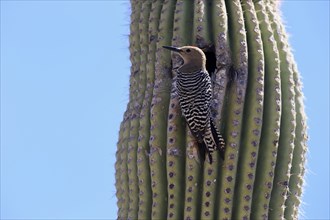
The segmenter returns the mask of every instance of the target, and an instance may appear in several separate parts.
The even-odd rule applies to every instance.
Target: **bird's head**
[[[195,72],[200,70],[205,71],[206,71],[206,57],[204,53],[200,48],[193,46],[174,47],[170,46],[163,46],[163,48],[173,51],[173,52],[178,54],[183,60],[183,65],[179,67],[179,71],[185,73],[190,73]]]

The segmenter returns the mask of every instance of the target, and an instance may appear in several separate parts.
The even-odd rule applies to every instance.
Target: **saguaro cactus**
[[[130,52],[131,56],[130,97],[120,130],[117,148],[116,175],[116,183],[118,203],[118,219],[297,219],[301,200],[306,148],[306,119],[299,75],[288,41],[276,1],[228,0],[131,0]],[[187,127],[181,113],[175,86],[176,72],[171,69],[180,65],[181,59],[162,49],[163,45],[183,46],[194,45],[203,49],[207,57],[207,68],[213,81],[214,102],[212,109],[217,126],[226,140],[225,161],[221,160],[218,153],[214,153],[215,161],[211,164],[199,158],[197,143]]]

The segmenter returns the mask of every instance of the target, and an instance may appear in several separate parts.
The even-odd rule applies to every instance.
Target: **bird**
[[[212,154],[215,150],[219,150],[221,158],[224,160],[225,148],[225,143],[224,139],[218,130],[211,116],[212,90],[212,85],[210,76],[206,68],[206,55],[200,48],[193,46],[185,46],[179,47],[167,46],[163,46],[163,48],[167,49],[179,55],[183,60],[183,64],[176,69],[177,73],[176,86],[181,111],[185,119],[192,134],[196,139],[198,143],[201,158],[205,161],[205,156],[207,155],[209,159],[209,163],[212,164],[213,160]]]

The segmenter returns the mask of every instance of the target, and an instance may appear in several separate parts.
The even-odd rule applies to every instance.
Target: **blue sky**
[[[116,201],[114,183],[114,167],[117,136],[120,122],[128,100],[130,66],[128,48],[129,14],[129,1],[1,1],[1,219],[116,219]],[[295,57],[303,78],[310,137],[309,145],[307,183],[305,189],[303,210],[306,219],[329,219],[329,1],[283,1],[282,7]]]

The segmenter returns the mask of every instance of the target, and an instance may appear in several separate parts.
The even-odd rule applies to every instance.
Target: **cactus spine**
[[[252,1],[226,0],[196,0],[192,1],[180,0],[131,0],[131,9],[130,51],[131,55],[130,98],[120,129],[117,147],[116,176],[118,219],[298,219],[302,191],[307,135],[301,81],[280,16],[278,7],[275,2],[268,0]],[[211,164],[200,160],[196,141],[190,133],[182,116],[175,88],[176,73],[172,69],[180,64],[180,59],[163,50],[162,45],[182,46],[187,45],[196,45],[205,51],[208,61],[207,65],[213,81],[214,102],[213,109],[213,116],[226,141],[225,161],[220,160],[218,153],[214,153],[215,162]]]

